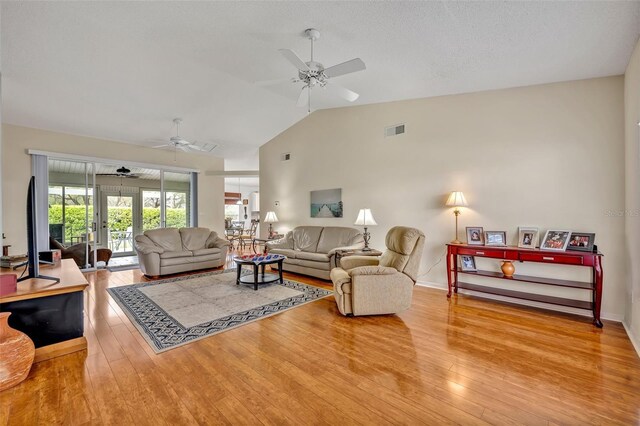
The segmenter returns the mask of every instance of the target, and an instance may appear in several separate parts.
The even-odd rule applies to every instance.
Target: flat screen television
[[[39,259],[37,245],[37,227],[36,214],[37,210],[36,197],[36,186],[35,177],[32,176],[29,183],[27,194],[26,212],[27,220],[28,255],[27,267],[25,271],[26,275],[21,276],[17,281],[21,281],[32,278],[46,279],[60,282],[60,278],[45,276],[39,274]]]

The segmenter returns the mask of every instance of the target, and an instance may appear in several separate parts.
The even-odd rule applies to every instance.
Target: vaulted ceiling
[[[315,45],[315,59],[328,66],[359,56],[366,64],[368,70],[339,78],[339,83],[361,94],[355,105],[622,74],[640,33],[640,2],[500,2],[1,2],[2,118],[8,123],[151,146],[158,145],[174,134],[173,117],[183,117],[182,136],[188,139],[219,144],[212,154],[232,159],[255,158],[258,147],[306,116],[306,110],[295,105],[300,88],[291,84],[269,87],[256,86],[255,81],[297,76],[296,70],[277,53],[279,48],[293,48],[306,62],[310,44],[302,35],[309,26],[321,30],[321,38]],[[313,90],[312,109],[351,105],[320,90]]]

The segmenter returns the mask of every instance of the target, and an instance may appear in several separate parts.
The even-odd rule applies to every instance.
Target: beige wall
[[[210,170],[218,171],[223,169],[223,159],[211,156],[179,154],[175,162],[173,152],[158,150],[116,142],[4,124],[2,124],[2,172],[3,228],[7,237],[5,244],[12,244],[12,253],[26,252],[26,224],[25,211],[27,186],[31,172],[31,160],[26,150],[30,149],[95,157],[107,159],[140,162],[171,167],[184,167],[196,169],[201,171]],[[224,181],[222,177],[210,176],[200,173],[198,178],[199,190],[199,224],[222,233],[224,225]]]
[[[631,333],[636,345],[636,349],[640,352],[640,128],[638,124],[640,120],[640,41],[639,41],[632,56],[625,75],[625,128],[626,192],[625,196],[626,200],[625,216],[626,226],[627,266],[628,275],[627,300],[629,304],[627,308],[627,314],[625,322]]]
[[[317,111],[260,148],[261,215],[273,209],[281,221],[275,228],[282,231],[304,224],[353,226],[359,208],[370,207],[380,226],[370,228],[373,247],[383,248],[386,231],[393,225],[413,226],[425,231],[427,242],[421,269],[421,281],[443,285],[446,281],[443,253],[445,243],[453,238],[454,219],[451,210],[444,207],[446,196],[452,190],[464,190],[470,205],[460,216],[461,238],[466,226],[483,226],[485,230],[507,230],[510,244],[516,244],[517,226],[538,226],[542,231],[552,228],[596,233],[598,247],[606,254],[604,262],[605,280],[603,314],[621,321],[625,310],[624,237],[624,220],[614,215],[624,208],[624,149],[623,76],[545,85]],[[341,219],[313,219],[309,217],[309,190],[342,188],[345,216]],[[518,271],[590,279],[587,268],[563,268],[545,265],[517,264]],[[384,126],[406,123],[406,134],[384,139]],[[551,288],[543,291],[559,295],[577,290]],[[282,163],[279,156],[286,151],[292,153],[292,160]],[[494,261],[481,268],[498,270],[498,263]],[[588,299],[588,291],[575,296]],[[502,280],[494,285],[506,285]]]

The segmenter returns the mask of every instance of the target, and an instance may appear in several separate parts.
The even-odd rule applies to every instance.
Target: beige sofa
[[[364,239],[359,230],[353,228],[345,227],[299,226],[290,231],[281,239],[267,242],[266,247],[269,253],[281,254],[288,257],[283,263],[283,270],[312,276],[327,280],[330,280],[330,272],[332,268],[336,267],[335,254],[337,250],[359,249],[364,247]]]
[[[386,237],[385,242],[387,249],[380,257],[352,256],[341,258],[341,267],[336,268],[331,271],[331,276],[334,286],[334,295],[339,311],[344,315],[369,315],[399,313],[407,309],[411,306],[413,288],[417,278],[425,240],[424,234],[419,229],[397,226],[390,229]]]
[[[156,276],[222,266],[225,264],[229,243],[226,239],[218,237],[217,233],[205,228],[167,228],[146,231],[141,235],[136,236],[134,240],[134,246],[139,258],[140,268],[145,275]]]

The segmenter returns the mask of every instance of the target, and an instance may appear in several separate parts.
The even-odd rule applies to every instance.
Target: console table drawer
[[[528,261],[550,263],[556,263],[578,265],[583,265],[583,257],[579,256],[551,253],[528,253],[521,252],[519,255],[519,260],[524,261]]]
[[[460,255],[481,256],[493,258],[506,258],[506,250],[495,249],[477,248],[479,249],[471,248],[458,248],[458,254]]]

